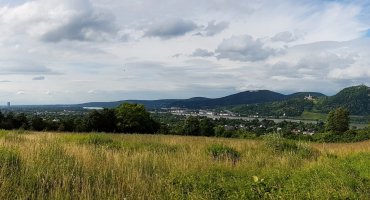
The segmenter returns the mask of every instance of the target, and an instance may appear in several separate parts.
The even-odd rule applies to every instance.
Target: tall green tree
[[[43,118],[37,116],[33,116],[31,119],[31,129],[37,131],[41,131],[45,128],[45,124]]]
[[[185,135],[200,135],[200,123],[198,118],[193,116],[189,116],[184,122],[183,131]]]
[[[117,127],[120,132],[135,133],[153,133],[158,131],[160,127],[160,124],[151,118],[150,113],[145,109],[144,105],[137,104],[124,103],[122,104],[116,108]]]
[[[214,124],[212,119],[208,118],[203,118],[205,119],[200,120],[199,127],[200,125],[200,135],[205,136],[214,136],[214,128],[215,124]]]
[[[348,110],[342,107],[340,107],[330,112],[327,118],[326,127],[326,131],[332,131],[337,133],[341,133],[346,131],[349,130],[350,119]]]
[[[115,132],[116,126],[116,118],[114,110],[108,109],[104,109],[99,111],[97,110],[90,112],[86,119],[86,127],[88,131],[108,132]]]

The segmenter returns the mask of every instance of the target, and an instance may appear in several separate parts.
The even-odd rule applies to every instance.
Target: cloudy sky
[[[331,95],[344,87],[360,84],[370,85],[370,6],[369,0],[197,0],[48,0],[0,0],[0,104],[10,101],[14,104],[36,104],[77,103],[89,101],[107,101],[127,99],[146,99],[183,98],[197,96],[218,97],[246,90],[268,89],[284,93],[299,91],[316,91]]]

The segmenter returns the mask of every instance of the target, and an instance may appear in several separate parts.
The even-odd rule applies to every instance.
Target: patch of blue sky
[[[24,0],[0,0],[0,6],[2,5],[6,5],[13,6],[22,4],[28,1]]]

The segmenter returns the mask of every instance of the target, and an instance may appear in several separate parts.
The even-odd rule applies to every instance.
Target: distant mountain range
[[[196,97],[188,99],[173,99],[151,100],[126,100],[111,102],[93,102],[75,105],[82,107],[103,107],[110,108],[115,107],[125,102],[143,104],[149,109],[154,109],[176,107],[195,109],[205,109],[226,108],[243,113],[243,108],[246,113],[255,112],[258,107],[265,108],[260,110],[262,111],[267,109],[279,111],[279,113],[293,111],[294,115],[306,109],[326,113],[335,108],[341,106],[348,108],[352,114],[359,115],[370,115],[370,90],[368,86],[362,85],[344,89],[334,96],[327,96],[321,93],[315,92],[300,92],[287,95],[267,90],[246,91],[219,98],[214,98]],[[308,96],[313,96],[315,99],[304,99]]]
[[[325,96],[324,94],[312,92],[313,93],[295,93],[290,95],[286,95],[279,93],[267,90],[259,90],[255,91],[247,91],[219,98],[215,98],[195,97],[187,99],[174,99],[152,100],[126,100],[111,102],[93,102],[81,104],[78,104],[78,106],[87,107],[115,107],[125,102],[143,104],[149,109],[154,109],[176,107],[195,109],[209,109],[227,106],[246,104],[257,104],[276,101],[280,101],[285,100],[291,98],[308,96],[309,94],[320,97]]]

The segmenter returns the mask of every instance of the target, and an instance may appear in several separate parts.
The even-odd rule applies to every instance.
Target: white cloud
[[[32,80],[36,81],[40,81],[45,80],[45,77],[43,76],[36,76],[38,77],[33,77]]]
[[[205,27],[204,31],[204,35],[207,36],[214,36],[220,33],[229,27],[229,23],[225,21],[219,22],[217,22],[213,20],[214,21],[209,22],[207,26]]]
[[[269,47],[266,47],[261,39],[255,39],[249,35],[243,35],[241,36],[234,36],[230,38],[223,40],[216,50],[216,53],[218,53],[217,57],[221,59],[227,59],[239,61],[259,61],[267,59],[268,57],[277,53],[277,51]]]
[[[365,66],[351,66],[346,68],[340,69],[342,68],[336,69],[334,69],[329,72],[328,77],[332,79],[342,80],[345,79],[343,80],[349,79],[347,80],[360,79],[370,79],[370,70],[368,66],[369,65]]]
[[[98,92],[95,90],[90,90],[86,93],[91,94],[96,94]]]
[[[20,1],[2,0],[0,4],[0,80],[12,81],[1,83],[7,87],[0,87],[0,93],[15,104],[20,103],[77,103],[87,101],[98,101],[143,98],[149,99],[164,98],[175,98],[195,96],[220,96],[242,90],[267,89],[286,92],[307,90],[323,92],[331,94],[343,87],[358,83],[369,83],[370,49],[370,40],[364,37],[369,27],[368,8],[360,1],[350,1],[284,0],[279,1],[261,0],[245,0],[215,1],[211,3],[207,0],[164,0],[160,2],[147,0],[137,1],[121,0],[44,0]],[[33,81],[32,78],[47,76],[44,81]],[[24,95],[16,95],[17,91],[23,91]],[[47,91],[54,91],[46,97]],[[204,37],[193,36],[198,33]]]
[[[209,57],[214,56],[214,53],[209,51],[205,49],[201,49],[199,48],[195,50],[191,55],[191,56],[196,57]]]
[[[22,95],[27,94],[23,91],[19,91],[15,94],[20,95]]]
[[[57,0],[37,0],[35,1],[30,1],[20,5],[11,7],[5,6],[0,9],[0,22],[7,27],[7,31],[9,35],[16,34],[17,37],[25,35],[37,38],[47,42],[58,42],[64,40],[101,40],[107,35],[114,34],[115,28],[114,23],[114,17],[108,13],[95,9],[89,0],[79,0],[81,1],[65,0],[61,1]]]
[[[288,43],[291,42],[295,41],[303,37],[303,35],[298,35],[295,33],[288,31],[283,31],[285,32],[281,32],[277,34],[273,37],[270,39],[273,41],[279,41]]]

